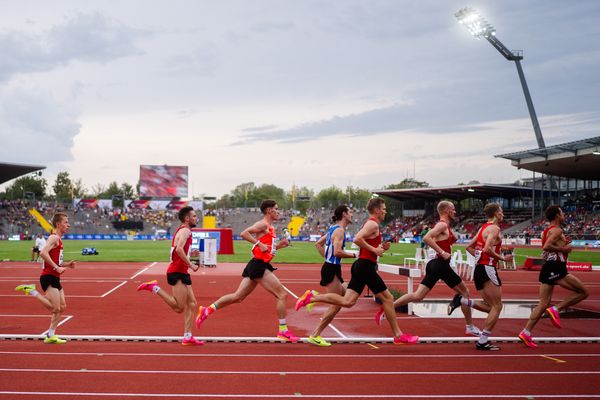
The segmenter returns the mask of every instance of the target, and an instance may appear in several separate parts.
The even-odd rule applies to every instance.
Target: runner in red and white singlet
[[[539,294],[539,303],[532,311],[525,327],[519,334],[519,339],[528,347],[538,347],[531,336],[531,332],[544,313],[548,313],[553,326],[560,328],[561,324],[559,313],[567,308],[584,300],[589,294],[587,288],[577,277],[568,273],[567,266],[568,254],[572,251],[571,240],[564,235],[562,228],[565,220],[565,216],[561,208],[557,205],[551,205],[545,210],[545,215],[550,224],[544,231],[542,235],[542,256],[545,261],[538,276],[541,284]],[[558,285],[572,292],[555,306],[550,306],[555,285]]]
[[[156,280],[144,283],[138,287],[138,291],[145,290],[157,294],[175,313],[183,313],[184,319],[184,333],[181,345],[201,345],[205,343],[193,337],[192,331],[194,320],[194,315],[197,304],[192,287],[192,282],[189,270],[197,271],[199,267],[190,260],[192,253],[192,229],[196,226],[198,217],[193,208],[188,205],[179,210],[178,215],[181,225],[174,233],[170,251],[170,262],[166,273],[167,282],[172,288],[172,295],[161,288]],[[199,253],[199,249],[194,249],[194,255]]]
[[[483,211],[488,220],[480,229],[465,249],[476,258],[476,264],[474,272],[474,279],[475,287],[481,294],[483,301],[467,301],[468,305],[488,314],[475,349],[482,350],[499,350],[499,347],[489,342],[489,337],[499,318],[502,309],[501,288],[501,283],[496,266],[499,261],[512,262],[512,254],[506,255],[501,254],[502,237],[500,226],[504,216],[502,208],[496,203],[487,203]],[[452,304],[448,307],[453,308]]]
[[[295,343],[300,340],[288,329],[286,319],[287,311],[286,307],[287,293],[284,287],[274,273],[276,269],[270,263],[276,254],[276,250],[289,246],[289,241],[285,238],[278,242],[273,223],[281,218],[277,203],[273,200],[264,200],[259,208],[265,217],[243,231],[240,236],[245,240],[253,244],[252,251],[252,258],[247,265],[242,274],[242,280],[237,290],[233,293],[226,294],[209,306],[200,306],[195,322],[198,327],[214,312],[234,303],[241,303],[259,284],[276,298],[276,309],[279,320],[279,330],[277,336],[281,340]]]
[[[456,237],[450,228],[450,223],[454,220],[456,213],[455,207],[453,203],[449,201],[440,201],[437,206],[437,209],[440,219],[432,229],[428,231],[423,239],[428,246],[435,251],[437,256],[429,261],[426,265],[425,270],[425,275],[414,293],[409,293],[402,296],[393,303],[395,307],[413,302],[421,302],[440,279],[444,281],[448,287],[452,288],[457,294],[453,300],[454,303],[458,302],[459,306],[462,298],[469,301],[469,291],[464,283],[450,265],[450,261],[452,254],[452,244],[456,242]],[[465,334],[479,336],[479,329],[472,324],[471,309],[464,304],[461,308],[464,314],[466,323]],[[449,307],[448,313],[453,312]]]
[[[349,308],[354,305],[366,286],[381,300],[382,306],[379,314],[386,316],[394,334],[393,342],[397,344],[408,343],[414,343],[418,342],[418,336],[406,334],[401,331],[398,325],[393,304],[393,297],[377,272],[377,259],[390,248],[390,242],[382,243],[382,239],[379,225],[384,219],[387,211],[384,200],[380,198],[373,198],[368,203],[367,207],[370,217],[356,235],[353,242],[360,248],[358,259],[354,262],[351,268],[351,278],[344,296],[334,293],[320,294],[313,290],[307,290],[298,300],[296,304],[296,310],[316,302],[321,302],[336,306]]]
[[[76,262],[74,260],[66,262],[63,261],[63,251],[62,236],[69,230],[70,226],[67,215],[63,213],[58,213],[53,216],[52,221],[53,230],[47,241],[45,246],[40,250],[40,256],[43,260],[42,271],[40,278],[40,284],[44,295],[37,291],[34,284],[23,284],[16,287],[15,290],[22,291],[26,294],[36,297],[42,304],[47,309],[52,313],[50,325],[43,343],[52,344],[61,344],[66,343],[66,340],[59,338],[55,333],[57,327],[62,317],[62,314],[66,307],[64,291],[60,281],[61,274],[65,272],[66,268],[75,268]]]

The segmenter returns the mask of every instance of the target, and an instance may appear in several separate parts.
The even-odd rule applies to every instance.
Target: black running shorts
[[[266,269],[272,272],[276,270],[271,264],[255,258],[252,258],[248,263],[244,270],[243,269],[242,277],[247,277],[251,279],[251,280],[258,279],[262,278]]]
[[[564,278],[568,273],[566,262],[551,260],[553,261],[546,261],[543,265],[539,275],[539,282],[546,284],[552,285],[556,285],[556,281]]]
[[[425,276],[421,282],[421,284],[427,287],[431,290],[440,279],[444,281],[448,287],[453,288],[462,282],[462,280],[451,268],[449,260],[445,260],[440,258],[434,258],[427,263],[425,271]]]
[[[333,282],[334,278],[337,276],[341,283],[345,282],[342,278],[341,269],[341,264],[334,264],[325,262],[321,269],[321,278],[320,285],[324,287],[328,285]]]
[[[190,274],[186,274],[178,272],[173,272],[171,273],[167,273],[167,281],[169,285],[174,286],[176,285],[178,281],[181,281],[183,284],[188,285],[192,285],[191,277]]]
[[[382,279],[377,272],[377,263],[370,260],[358,258],[353,264],[351,268],[351,279],[348,285],[348,289],[351,289],[357,293],[361,294],[366,285],[374,294],[378,294],[386,290],[387,287]]]
[[[43,291],[45,292],[48,288],[48,287],[52,287],[58,289],[58,290],[62,290],[62,286],[60,280],[60,278],[52,275],[41,275],[40,278],[40,283]]]
[[[489,281],[496,286],[502,286],[502,284],[498,274],[497,268],[493,266],[485,265],[481,264],[477,264],[475,267],[473,278],[475,286],[478,291],[483,290],[485,282]]]

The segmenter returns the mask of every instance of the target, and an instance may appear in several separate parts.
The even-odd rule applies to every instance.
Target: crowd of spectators
[[[178,225],[177,211],[128,208],[71,208],[67,205],[38,202],[34,205],[48,221],[56,211],[66,212],[70,218],[71,228],[70,233],[108,234],[117,233],[113,221],[135,221],[142,222],[143,229],[134,233],[152,234],[159,230],[174,231]],[[28,211],[31,205],[25,200],[0,200],[0,239],[5,239],[12,235],[20,235],[25,238],[33,236],[42,230]],[[574,239],[593,239],[600,240],[600,210],[598,206],[581,207],[565,206],[566,214],[566,222],[565,233]],[[332,210],[327,208],[310,208],[303,214],[294,209],[281,210],[281,219],[275,224],[277,231],[283,231],[294,216],[303,217],[305,221],[298,232],[299,236],[324,235],[331,223]],[[383,225],[382,234],[395,242],[403,240],[418,240],[426,229],[432,227],[437,220],[433,215],[395,218]],[[259,208],[240,208],[222,209],[205,210],[205,214],[216,217],[216,226],[220,228],[231,228],[234,235],[239,235],[241,231],[262,217]],[[470,238],[485,221],[480,212],[462,211],[457,216],[457,221],[453,228],[461,238]],[[546,221],[540,217],[521,230],[511,232],[509,236],[526,238],[539,237],[546,225]],[[531,210],[505,210],[505,221],[502,228],[506,229],[527,220]],[[349,226],[348,233],[353,236],[368,217],[366,209],[353,209],[354,223]]]

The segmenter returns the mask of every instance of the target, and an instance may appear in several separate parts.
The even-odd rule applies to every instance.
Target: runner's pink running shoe
[[[197,328],[201,328],[200,327],[203,322],[203,321],[207,319],[209,315],[209,307],[201,306],[199,306],[198,313],[195,322]]]
[[[137,291],[145,290],[150,291],[152,291],[155,286],[157,286],[157,280],[152,280],[154,281],[145,282],[138,286]]]
[[[558,312],[554,307],[550,307],[546,309],[546,311],[549,315],[551,319],[552,324],[557,328],[561,328],[560,317]]]
[[[393,341],[395,345],[396,344],[414,344],[418,342],[419,338],[419,336],[412,335],[403,333],[400,337],[394,337]]]
[[[296,336],[288,329],[288,330],[283,331],[279,331],[277,337],[278,338],[288,342],[294,343],[299,342],[300,338]]]
[[[181,343],[185,346],[196,345],[202,345],[206,344],[202,341],[195,339],[197,338],[191,337],[190,339],[186,339],[184,338]]]
[[[295,306],[295,310],[297,311],[301,308],[306,306],[309,304],[311,299],[316,292],[312,293],[314,292],[311,290],[307,290],[297,301]]]
[[[520,333],[518,336],[519,339],[528,347],[533,348],[537,348],[538,346],[534,341],[532,337],[533,336],[528,335],[524,332],[520,332]]]
[[[385,319],[385,315],[383,307],[380,307],[379,311],[375,314],[375,321],[377,325],[381,325],[384,319]]]

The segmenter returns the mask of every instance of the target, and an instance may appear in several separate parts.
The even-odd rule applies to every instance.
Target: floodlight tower
[[[521,65],[520,61],[524,58],[521,50],[515,51],[510,50],[495,37],[496,29],[473,9],[469,7],[465,7],[454,14],[458,21],[466,27],[472,35],[478,39],[484,38],[509,61],[515,62],[529,112],[536,138],[539,148],[546,148],[533,104]]]

